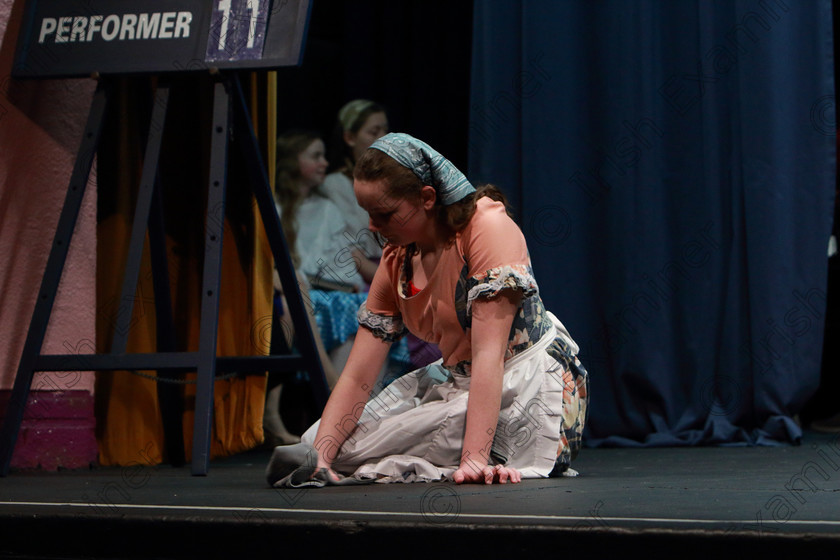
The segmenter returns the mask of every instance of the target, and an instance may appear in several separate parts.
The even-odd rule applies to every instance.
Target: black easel
[[[42,355],[41,350],[56,294],[101,132],[110,89],[107,79],[101,80],[96,90],[25,343],[7,412],[0,434],[0,476],[7,475],[35,371],[73,371],[156,370],[161,378],[189,371],[198,371],[192,453],[192,475],[206,475],[208,471],[215,373],[308,370],[317,405],[323,409],[329,391],[279,218],[238,75],[234,73],[216,74],[209,176],[199,346],[198,352],[173,352],[175,346],[158,177],[158,162],[169,93],[167,84],[158,87],[149,133],[112,349],[109,354],[83,355]],[[216,357],[223,228],[226,189],[229,137],[233,132],[240,140],[250,184],[255,196],[296,331],[299,354],[276,356]],[[149,234],[158,327],[158,352],[127,354],[125,350],[147,226]],[[174,463],[183,455],[179,426],[165,422],[167,452]],[[162,410],[167,408],[168,392],[159,386]]]

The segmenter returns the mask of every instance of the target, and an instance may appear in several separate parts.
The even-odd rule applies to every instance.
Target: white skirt
[[[461,460],[470,377],[451,373],[442,367],[440,361],[403,375],[368,401],[356,427],[350,418],[339,429],[350,435],[336,455],[333,467],[336,471],[359,481],[404,482],[450,480]],[[588,400],[588,374],[574,354],[578,349],[560,322],[549,313],[555,326],[532,347],[505,362],[500,416],[492,446],[483,459],[491,465],[500,463],[519,470],[525,479],[560,475],[573,476],[578,474],[568,466],[580,447]],[[303,433],[302,441],[313,445],[320,420]]]

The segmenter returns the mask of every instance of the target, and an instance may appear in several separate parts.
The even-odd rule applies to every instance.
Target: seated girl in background
[[[276,447],[266,470],[268,483],[277,487],[320,486],[331,484],[449,480],[459,483],[514,483],[526,478],[577,474],[570,465],[580,448],[588,401],[588,375],[577,357],[578,347],[562,324],[543,307],[523,234],[507,213],[503,194],[488,184],[476,190],[461,172],[428,145],[405,134],[388,134],[374,143],[357,162],[354,172],[356,200],[369,214],[371,227],[388,241],[367,299],[358,314],[359,327],[350,357],[319,421],[303,434],[301,444]],[[409,331],[441,347],[443,359],[400,377],[377,394],[373,387],[391,344]]]
[[[275,188],[276,205],[296,269],[306,280],[309,300],[323,344],[330,356],[334,369],[340,373],[346,361],[357,329],[355,316],[359,306],[366,298],[366,285],[359,271],[359,261],[353,257],[354,247],[343,234],[348,228],[344,215],[333,202],[322,194],[319,188],[326,175],[327,163],[324,144],[319,135],[311,131],[288,131],[277,138],[277,172]]]
[[[353,256],[358,260],[361,274],[367,283],[371,282],[382,254],[379,241],[369,229],[369,218],[367,212],[358,204],[353,188],[353,174],[356,162],[374,142],[389,132],[389,123],[384,106],[366,99],[355,99],[345,104],[339,111],[331,139],[330,150],[333,159],[332,172],[328,174],[322,187],[322,192],[338,206],[346,217],[349,228],[345,237],[353,240],[359,250]],[[436,345],[423,340],[408,332],[406,338],[412,369],[424,366],[440,358],[441,354]]]
[[[388,133],[389,124],[385,110],[381,105],[367,99],[356,99],[345,104],[339,111],[330,142],[330,154],[332,161],[331,171],[326,177],[320,191],[337,205],[344,215],[348,226],[346,233],[348,238],[352,240],[358,251],[353,255],[358,259],[360,272],[367,283],[372,282],[382,250],[378,241],[368,228],[368,215],[357,203],[353,189],[353,170],[357,159],[373,142]]]

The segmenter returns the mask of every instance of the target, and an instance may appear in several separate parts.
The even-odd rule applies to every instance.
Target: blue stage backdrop
[[[498,183],[510,196],[527,239],[544,300],[582,346],[581,356],[591,375],[591,408],[586,441],[589,446],[625,445],[774,444],[799,441],[801,432],[793,417],[818,386],[825,311],[827,259],[835,181],[835,140],[832,11],[828,0],[578,1],[475,2],[469,151],[471,180]]]

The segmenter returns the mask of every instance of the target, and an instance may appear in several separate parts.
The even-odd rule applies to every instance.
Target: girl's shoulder
[[[323,192],[316,191],[303,200],[298,210],[298,217],[314,220],[322,220],[326,222],[333,223],[337,222],[343,224],[345,220],[344,216],[335,202],[328,197]]]
[[[495,221],[501,220],[505,222],[509,222],[513,223],[512,219],[508,216],[504,203],[493,199],[488,196],[485,196],[476,201],[476,211],[470,223],[472,224],[476,219],[480,222]]]
[[[458,235],[461,245],[472,238],[490,235],[495,238],[502,238],[512,235],[518,237],[522,234],[520,228],[508,214],[504,204],[485,196],[476,201],[476,210],[465,228]]]
[[[321,187],[328,191],[332,189],[348,187],[348,185],[352,187],[352,179],[342,170],[338,170],[327,174]]]

